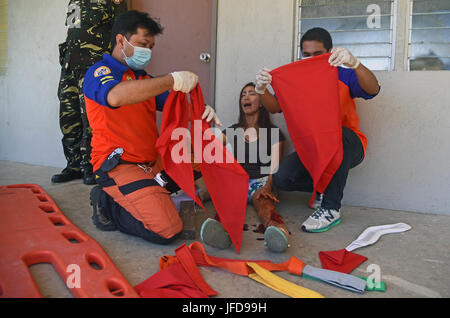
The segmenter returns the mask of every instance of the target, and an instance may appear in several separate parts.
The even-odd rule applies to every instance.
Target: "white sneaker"
[[[302,225],[302,230],[306,232],[315,233],[324,232],[341,223],[340,212],[336,210],[319,207]]]

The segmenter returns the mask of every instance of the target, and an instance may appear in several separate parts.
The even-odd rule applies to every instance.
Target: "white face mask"
[[[311,58],[314,56],[310,56],[306,57],[302,57],[302,60],[306,60]]]
[[[125,61],[130,68],[136,71],[140,70],[144,70],[148,65],[149,64],[152,57],[152,51],[151,49],[134,46],[125,38],[126,42],[131,46],[134,48],[134,52],[133,56],[129,57],[128,58],[123,50],[122,51],[122,52],[125,57]]]

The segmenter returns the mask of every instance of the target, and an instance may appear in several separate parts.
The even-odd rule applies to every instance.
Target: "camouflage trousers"
[[[60,103],[60,127],[63,135],[62,142],[64,152],[67,162],[67,167],[76,170],[92,170],[90,159],[91,149],[92,129],[90,128],[86,112],[85,102],[83,92],[83,86],[84,76],[87,70],[69,70],[62,69],[58,92],[58,96]]]

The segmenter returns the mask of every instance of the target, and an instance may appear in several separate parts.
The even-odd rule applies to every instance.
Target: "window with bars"
[[[6,73],[7,56],[8,34],[8,0],[0,0],[0,77]]]
[[[413,71],[420,70],[450,70],[450,0],[412,0],[410,12],[410,26],[408,58],[409,62],[409,69]]]
[[[355,56],[359,57],[362,63],[370,69],[375,70],[392,70],[394,67],[396,10],[397,0],[298,0],[298,34],[296,55],[297,59],[301,59],[302,55],[300,44],[301,37],[310,29],[316,27],[321,27],[329,31],[333,39],[333,47],[344,47],[350,50]]]

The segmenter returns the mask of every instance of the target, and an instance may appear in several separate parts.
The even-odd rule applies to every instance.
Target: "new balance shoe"
[[[336,210],[319,207],[302,225],[302,230],[306,232],[314,233],[318,233],[327,231],[333,227],[341,223],[340,212]]]
[[[208,218],[202,225],[200,233],[201,240],[206,244],[213,247],[223,249],[229,248],[232,242],[228,234],[225,230],[222,224],[214,219]]]
[[[266,230],[264,234],[265,243],[264,244],[273,252],[279,253],[283,252],[287,249],[289,245],[288,241],[287,236],[283,230],[275,226],[269,226]]]

